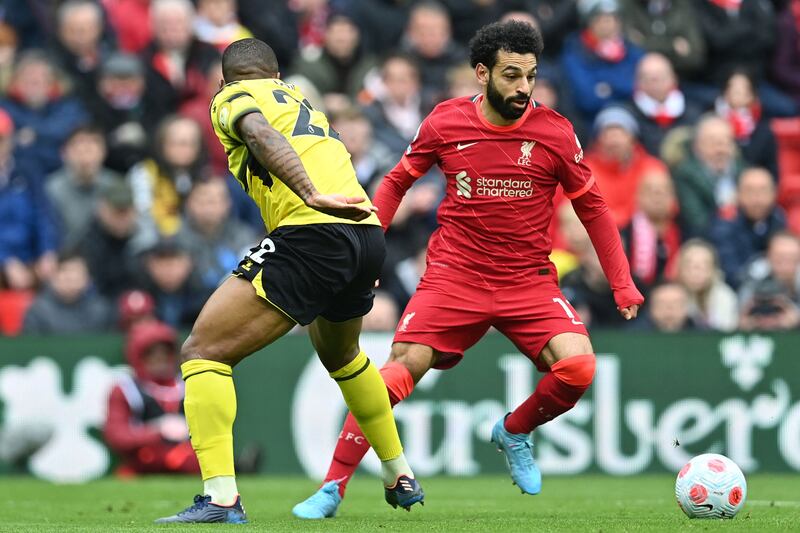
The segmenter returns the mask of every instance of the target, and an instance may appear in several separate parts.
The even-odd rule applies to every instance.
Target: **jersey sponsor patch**
[[[231,106],[230,102],[223,102],[220,106],[218,112],[218,120],[220,127],[226,131],[226,132],[230,132],[230,124],[229,122],[231,114]]]

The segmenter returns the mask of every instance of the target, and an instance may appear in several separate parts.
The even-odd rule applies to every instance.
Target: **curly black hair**
[[[497,61],[497,52],[501,50],[508,52],[523,54],[533,53],[539,59],[543,49],[543,40],[539,31],[528,23],[514,20],[503,22],[496,22],[485,26],[479,30],[469,43],[470,49],[470,61],[472,68],[476,67],[479,63],[484,65],[491,70]]]

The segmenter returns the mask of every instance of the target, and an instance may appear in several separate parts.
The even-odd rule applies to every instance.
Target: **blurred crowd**
[[[370,193],[398,160],[426,114],[443,99],[476,94],[481,90],[467,61],[469,38],[484,24],[504,18],[522,19],[540,28],[545,42],[533,98],[573,120],[587,160],[617,221],[636,280],[649,299],[643,318],[623,325],[589,238],[561,194],[554,199],[553,253],[565,293],[590,327],[630,327],[659,330],[798,329],[800,316],[800,0],[2,0],[0,14],[0,335],[101,332],[125,328],[142,309],[174,328],[189,328],[209,294],[265,232],[257,209],[228,173],[225,155],[211,128],[207,107],[221,80],[220,53],[232,41],[253,35],[268,42],[278,54],[282,77],[300,86],[314,106],[324,110],[349,150],[359,180]],[[387,236],[388,256],[374,308],[365,321],[365,330],[391,331],[425,269],[425,248],[445,182],[435,171],[421,178],[407,195]]]

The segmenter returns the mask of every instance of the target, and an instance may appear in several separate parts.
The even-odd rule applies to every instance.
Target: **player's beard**
[[[516,95],[505,99],[496,88],[490,74],[487,89],[487,100],[494,110],[502,117],[507,120],[515,120],[520,118],[527,109],[527,105],[530,100],[530,94],[523,99]],[[525,107],[516,108],[511,104],[514,102],[526,103]]]

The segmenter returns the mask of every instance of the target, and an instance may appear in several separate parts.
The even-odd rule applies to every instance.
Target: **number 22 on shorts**
[[[276,248],[273,240],[268,237],[262,240],[258,248],[251,252],[248,256],[248,258],[257,264],[261,265],[264,261],[264,257],[267,253],[271,253],[275,252]]]
[[[569,319],[570,317],[572,324],[577,325],[583,324],[583,322],[577,320],[575,315],[567,304],[563,299],[555,296],[552,300],[553,302],[558,304],[562,307],[566,314]]]

